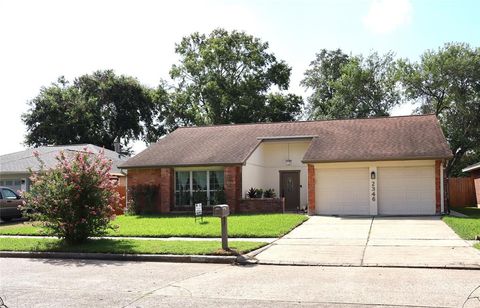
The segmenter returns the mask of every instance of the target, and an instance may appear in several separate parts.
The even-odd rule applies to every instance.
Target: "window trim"
[[[224,168],[214,168],[208,169],[198,168],[200,169],[194,168],[186,170],[185,168],[180,168],[178,169],[174,169],[174,207],[189,207],[193,206],[193,192],[194,194],[193,185],[193,172],[206,172],[206,182],[207,188],[205,191],[207,199],[205,206],[211,206],[211,202],[210,193],[218,191],[218,189],[212,190],[210,188],[210,172],[216,172],[220,171],[224,172]],[[177,172],[189,172],[189,190],[190,204],[184,205],[176,204],[177,201],[176,194],[180,192],[177,188]],[[223,183],[224,188],[225,183]]]

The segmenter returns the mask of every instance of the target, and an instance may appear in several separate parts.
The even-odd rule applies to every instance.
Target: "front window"
[[[219,171],[175,171],[175,206],[180,207],[190,207],[197,203],[201,203],[205,206],[209,206],[226,202],[225,201],[224,194],[224,174],[223,170]]]

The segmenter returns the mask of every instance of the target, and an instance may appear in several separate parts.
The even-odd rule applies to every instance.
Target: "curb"
[[[441,269],[464,270],[480,270],[480,265],[447,265],[443,266],[435,265],[432,266],[419,264],[415,265],[407,265],[369,264],[365,264],[361,265],[355,264],[328,263],[310,263],[298,262],[294,263],[292,262],[270,261],[258,261],[257,265],[262,265],[289,266],[302,266],[306,267],[310,266],[333,267],[342,267],[375,268],[405,268],[428,269]]]
[[[122,261],[138,261],[161,262],[192,263],[207,263],[228,264],[232,264],[238,261],[240,263],[245,259],[240,256],[232,256],[190,255],[166,255],[144,254],[120,254],[98,253],[81,253],[59,252],[29,252],[7,251],[0,251],[0,258],[36,258],[59,259],[78,259],[99,260]]]

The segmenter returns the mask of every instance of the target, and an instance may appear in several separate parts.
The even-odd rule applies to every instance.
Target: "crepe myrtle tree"
[[[32,183],[30,191],[25,194],[25,201],[24,209],[28,208],[31,212],[30,216],[41,223],[46,230],[71,244],[81,243],[90,237],[104,235],[109,228],[114,228],[109,222],[115,218],[115,213],[121,206],[121,198],[116,189],[116,183],[110,180],[111,161],[105,158],[103,151],[95,155],[85,147],[84,151],[71,155],[61,152],[57,157],[57,164],[54,168],[46,170],[37,152],[33,153],[41,163],[41,172],[32,173],[31,179]]]

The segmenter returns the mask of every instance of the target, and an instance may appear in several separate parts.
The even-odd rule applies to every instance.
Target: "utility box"
[[[221,204],[223,205],[217,205],[213,206],[213,216],[218,217],[225,217],[229,216],[229,206],[225,204]]]

